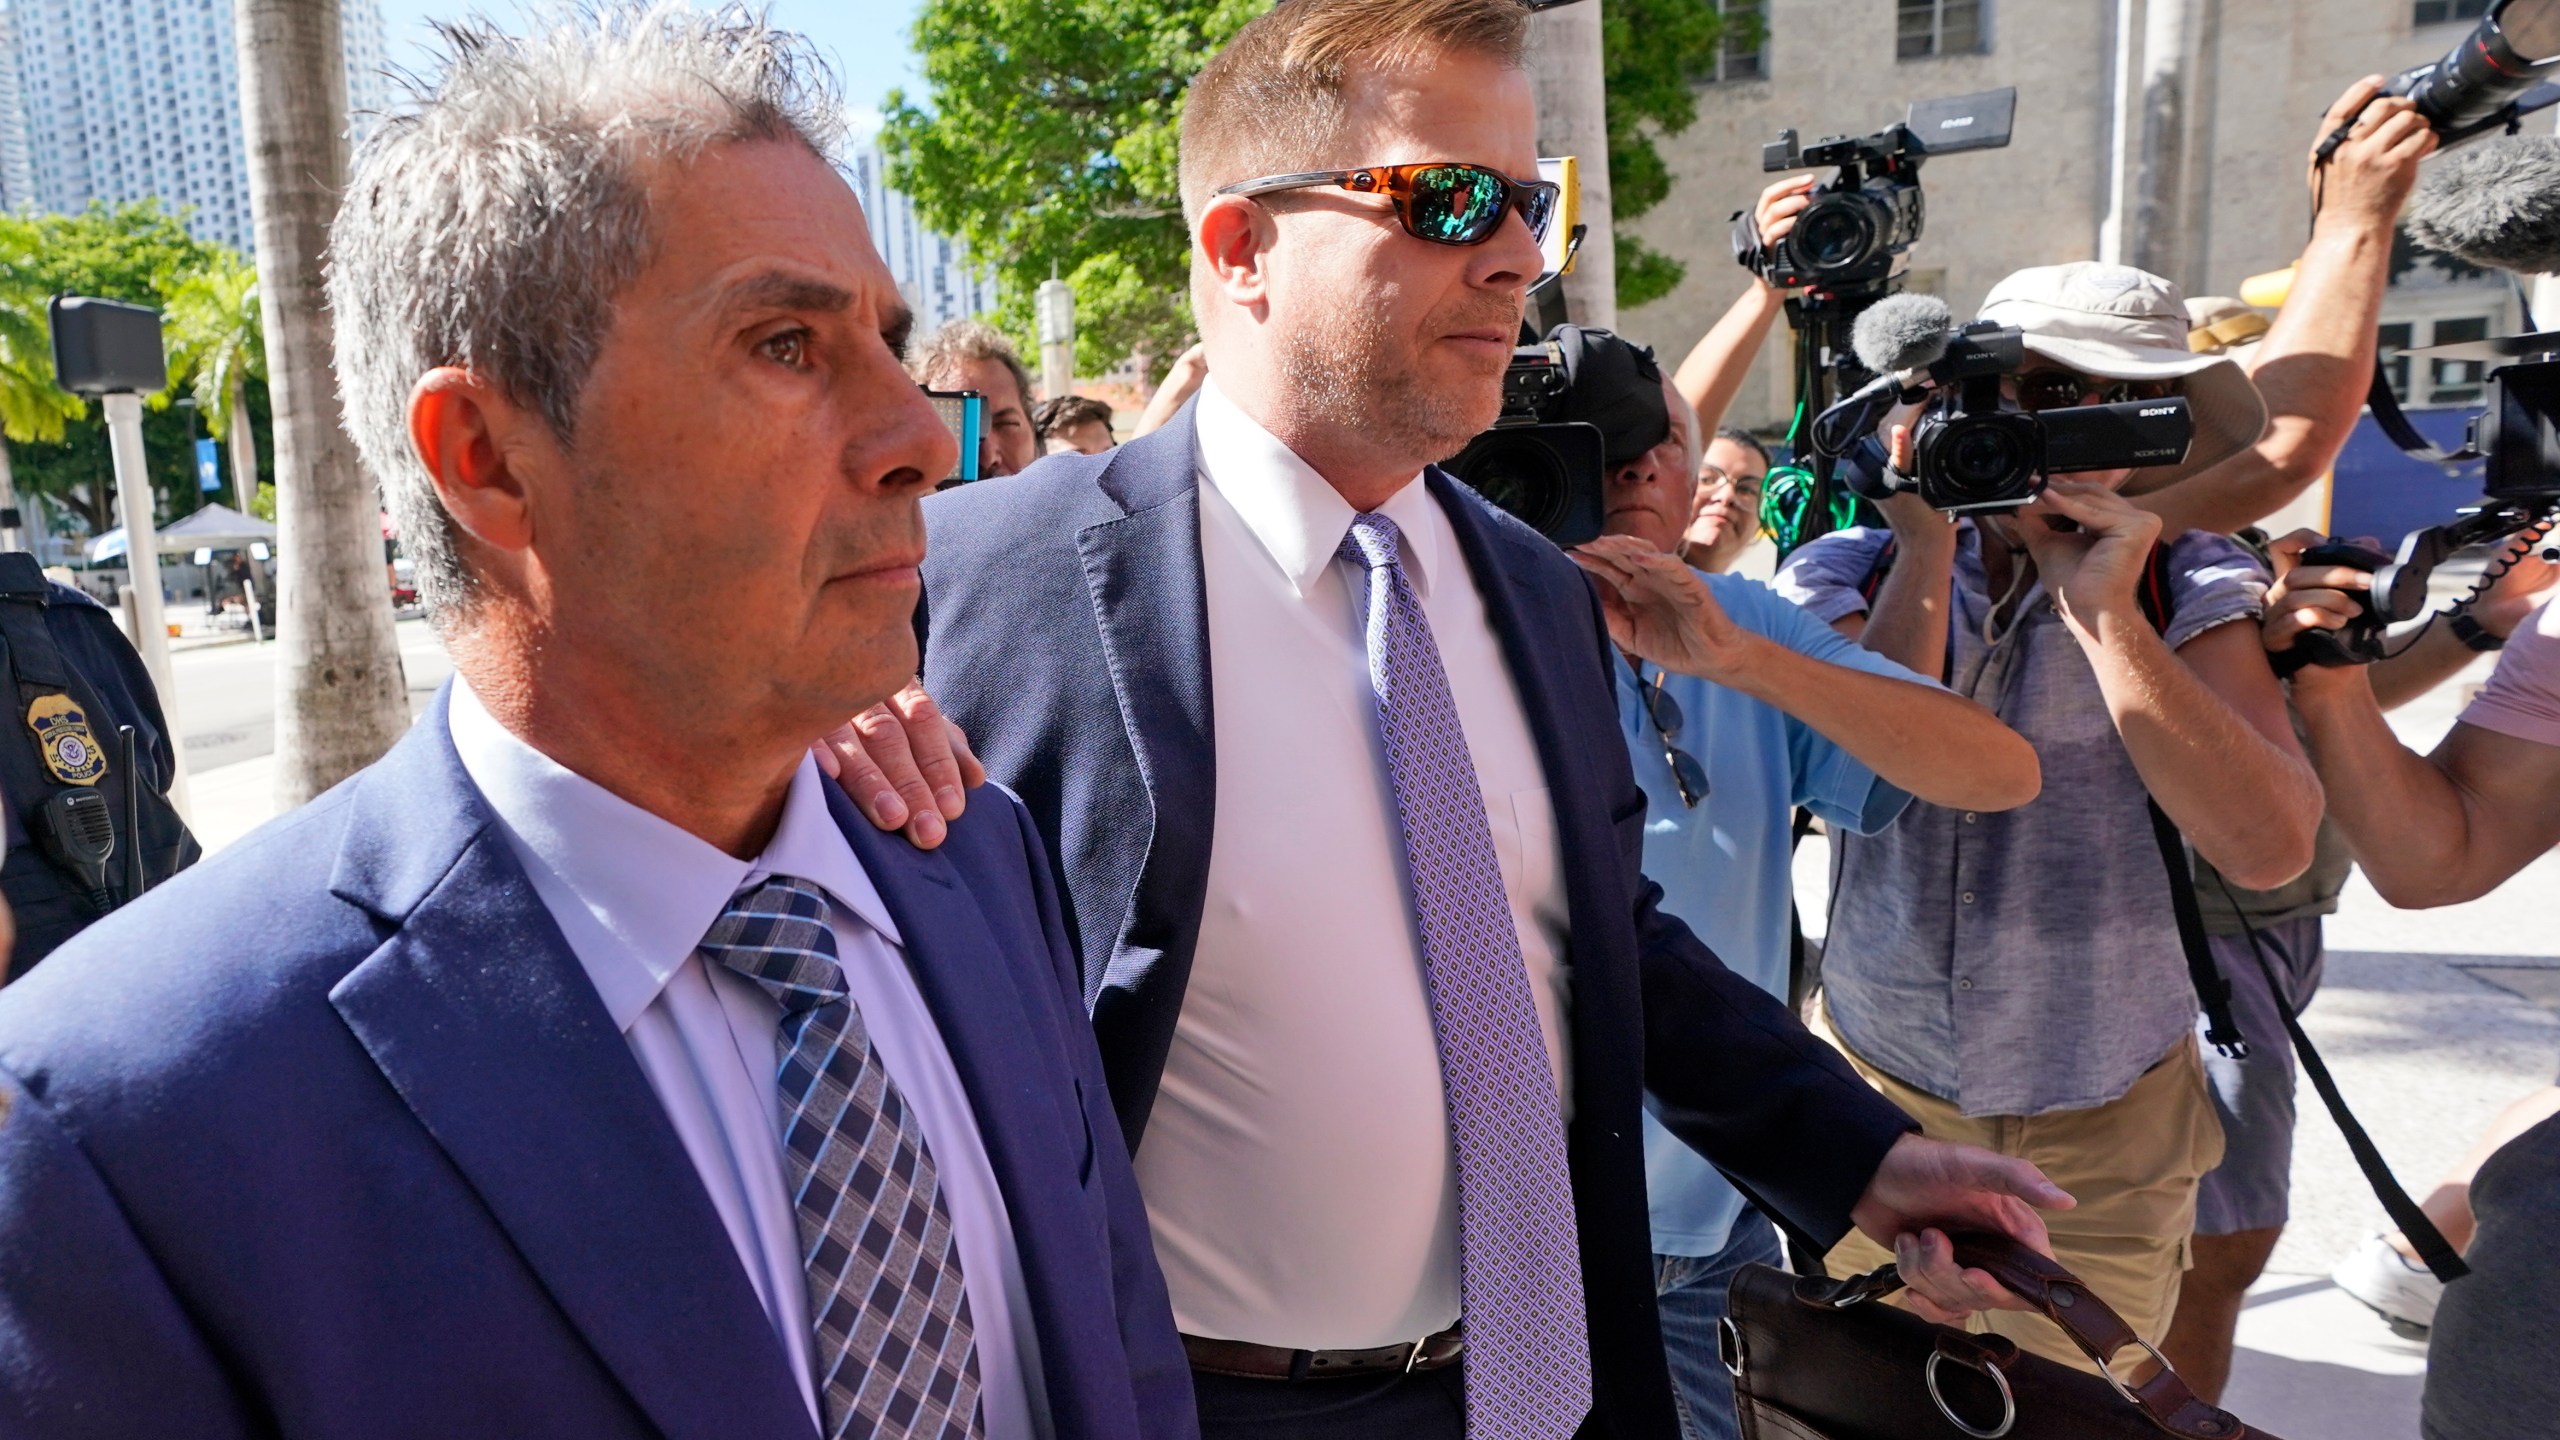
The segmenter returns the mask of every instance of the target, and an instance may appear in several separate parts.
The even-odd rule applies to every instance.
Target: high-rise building
[[[926,228],[907,195],[887,185],[887,158],[876,142],[856,146],[849,158],[848,172],[878,248],[915,317],[917,335],[928,335],[951,321],[977,315],[994,308],[997,298],[991,277],[969,265],[963,244]]]
[[[190,225],[196,236],[249,252],[255,244],[239,102],[239,76],[232,0],[0,0],[0,207],[68,213],[92,203],[157,198],[174,208],[193,207]],[[379,0],[341,0],[352,128],[359,137],[388,102],[385,23]]]

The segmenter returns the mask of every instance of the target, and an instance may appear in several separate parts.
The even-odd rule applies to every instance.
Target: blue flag
[[[208,493],[217,492],[222,487],[217,462],[216,442],[208,438],[200,438],[195,441],[196,466],[201,491]]]

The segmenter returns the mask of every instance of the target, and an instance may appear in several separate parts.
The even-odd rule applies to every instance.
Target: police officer
[[[16,942],[8,973],[18,976],[98,917],[201,857],[201,851],[168,798],[176,759],[154,686],[139,655],[98,602],[76,590],[47,580],[32,554],[0,552],[0,699],[11,711],[0,719],[0,817],[5,817],[6,855],[0,866],[0,892],[15,915]]]

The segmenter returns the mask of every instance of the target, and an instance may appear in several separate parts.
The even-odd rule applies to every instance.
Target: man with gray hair
[[[928,389],[977,391],[984,397],[981,442],[981,477],[990,478],[1019,474],[1042,454],[1040,438],[1032,417],[1032,383],[1010,340],[992,326],[971,319],[947,323],[925,341],[910,364],[911,373]]]
[[[814,740],[915,673],[921,496],[954,462],[954,443],[899,366],[910,319],[827,152],[838,99],[801,44],[748,14],[614,8],[528,39],[457,25],[442,80],[362,152],[333,235],[332,296],[350,425],[400,521],[458,676],[393,753],[327,795],[97,926],[0,999],[0,1433],[67,1435],[898,1437],[1095,1440],[1195,1434],[1190,1386],[1038,837],[1022,807],[990,792],[929,855],[860,821],[809,757]],[[669,610],[673,589],[717,598]]]

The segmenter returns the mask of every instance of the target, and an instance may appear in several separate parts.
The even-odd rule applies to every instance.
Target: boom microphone
[[[1950,307],[1939,297],[1919,294],[1898,294],[1881,299],[1859,316],[1852,329],[1852,349],[1862,365],[1872,373],[1888,379],[1924,370],[1945,355],[1954,321]]]
[[[2471,263],[2530,274],[2560,273],[2560,136],[2508,136],[2437,162],[2413,193],[2406,212],[2406,230],[2415,243]]]

